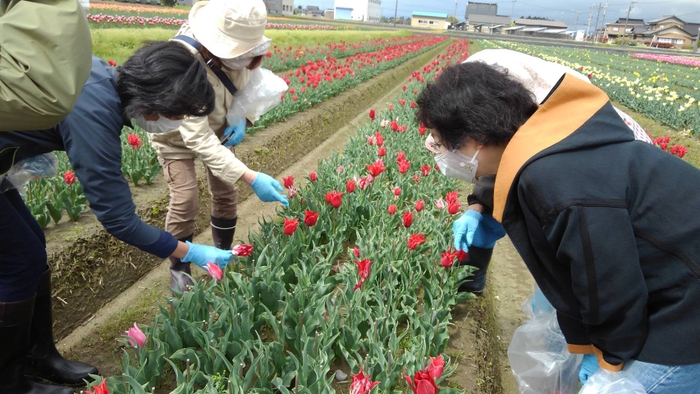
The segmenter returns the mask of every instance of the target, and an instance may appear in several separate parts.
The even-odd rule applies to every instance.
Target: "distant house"
[[[497,3],[487,3],[473,2],[469,1],[466,10],[465,15],[465,19],[469,19],[473,15],[482,15],[497,16]]]
[[[501,33],[504,28],[509,28],[512,19],[508,16],[488,15],[474,14],[470,14],[467,20],[467,30],[472,31],[490,33]]]
[[[282,15],[289,16],[293,15],[294,4],[294,0],[263,0],[266,6],[269,15]]]
[[[310,5],[305,8],[307,9],[302,10],[302,14],[307,16],[318,17],[324,17],[324,11],[320,10],[318,6],[312,6]]]
[[[444,13],[428,12],[415,11],[412,13],[411,24],[412,27],[416,27],[432,29],[439,30],[446,30],[450,24],[447,21],[448,14]]]
[[[635,38],[643,40],[646,43],[651,45],[660,44],[670,45],[677,48],[688,47],[697,39],[699,24],[685,22],[681,19],[675,16],[664,16],[664,17],[651,20],[645,30],[639,32],[635,31]]]
[[[381,0],[335,0],[334,5],[334,19],[347,19],[375,23],[379,23],[381,16]]]
[[[605,30],[604,35],[610,40],[626,36],[634,38],[637,35],[643,35],[648,29],[643,19],[619,18],[616,22],[607,24]]]
[[[519,18],[513,22],[513,26],[503,29],[505,33],[512,35],[534,36],[539,37],[561,39],[567,39],[571,38],[571,32],[567,31],[567,25],[563,22],[547,20]]]

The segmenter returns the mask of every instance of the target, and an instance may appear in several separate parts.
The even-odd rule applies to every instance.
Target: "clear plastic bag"
[[[523,303],[521,307],[530,320],[516,330],[507,352],[512,371],[518,383],[521,394],[572,394],[577,392],[579,383],[578,374],[583,355],[573,355],[568,352],[566,341],[559,327],[555,311],[536,286],[534,291]]]
[[[616,372],[610,372],[603,369],[598,369],[587,381],[579,393],[580,394],[645,394],[646,391],[644,387],[634,376],[629,373],[624,371]]]
[[[281,102],[281,96],[288,88],[286,82],[269,70],[258,67],[251,72],[251,76],[249,81],[245,88],[236,92],[234,96],[233,104],[226,116],[227,121],[229,125],[234,125],[238,124],[245,119],[252,121],[257,121],[261,116]]]
[[[13,189],[17,189],[22,196],[26,196],[25,188],[28,182],[35,179],[42,178],[53,177],[57,175],[58,169],[58,160],[54,153],[46,153],[40,155],[25,159],[15,164],[5,175],[1,186],[0,187],[0,192],[4,192]]]

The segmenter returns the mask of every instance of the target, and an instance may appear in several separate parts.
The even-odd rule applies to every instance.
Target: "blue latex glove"
[[[264,202],[271,202],[278,201],[288,208],[289,205],[286,195],[280,193],[283,189],[279,182],[265,173],[259,172],[251,186],[253,190],[260,200]]]
[[[206,270],[207,263],[211,263],[216,264],[222,268],[228,264],[232,258],[232,250],[224,250],[211,246],[196,244],[186,241],[189,248],[187,254],[180,261],[187,263],[193,263]]]
[[[239,123],[235,125],[230,125],[225,129],[224,134],[224,138],[222,141],[223,145],[227,147],[234,146],[240,144],[243,140],[245,136],[246,126],[246,121],[244,120]]]
[[[492,249],[495,245],[496,241],[504,237],[506,233],[502,225],[498,222],[490,215],[483,215],[481,220],[473,236],[473,240],[468,245],[486,249]]]
[[[454,246],[456,250],[463,250],[464,252],[468,252],[468,248],[472,243],[477,229],[482,218],[480,213],[473,210],[467,210],[462,216],[453,223],[453,228]]]
[[[594,354],[587,354],[583,356],[583,360],[580,369],[579,374],[579,378],[582,385],[584,385],[589,378],[600,368],[597,358]]]

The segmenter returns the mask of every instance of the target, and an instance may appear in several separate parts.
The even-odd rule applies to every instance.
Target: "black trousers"
[[[48,268],[47,263],[46,243],[44,233],[17,191],[13,189],[4,193],[0,194],[0,302],[14,302],[29,299],[35,294],[41,274]]]

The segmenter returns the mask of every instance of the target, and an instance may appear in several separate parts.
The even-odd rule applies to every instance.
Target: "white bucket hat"
[[[196,3],[191,9],[188,19],[195,38],[211,53],[221,59],[230,59],[240,57],[253,57],[265,54],[270,45],[271,40],[263,35],[267,21],[267,13],[265,3],[261,0],[211,0]]]

